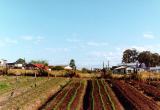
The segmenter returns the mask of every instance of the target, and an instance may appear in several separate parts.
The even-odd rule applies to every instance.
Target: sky
[[[148,50],[152,52],[156,52],[160,53],[160,0],[0,0],[0,58],[6,59],[10,62],[14,62],[19,58],[25,58],[28,62],[33,59],[36,60],[47,60],[51,65],[55,65],[68,64],[70,59],[74,59],[78,68],[87,67],[89,68],[94,67],[102,67],[103,61],[106,65],[109,60],[110,65],[115,65],[121,62],[122,54],[125,49],[131,48],[135,48],[140,51]]]

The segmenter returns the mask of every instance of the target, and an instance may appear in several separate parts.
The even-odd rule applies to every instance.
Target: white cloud
[[[5,38],[1,38],[0,41],[0,46],[2,47],[10,45],[13,45],[18,43],[18,40],[7,37],[3,37]]]
[[[151,33],[144,33],[143,36],[145,39],[154,39],[156,37],[152,34],[154,33],[149,32]]]
[[[17,44],[19,42],[17,40],[9,38],[5,38],[4,41],[5,42],[9,44]]]
[[[22,40],[31,42],[35,44],[38,44],[44,40],[45,38],[41,36],[22,36],[21,38]]]
[[[97,59],[97,61],[102,60],[100,61],[105,61],[106,64],[108,60],[110,61],[110,65],[115,65],[119,63],[121,63],[122,53],[122,51],[120,51],[114,50],[116,51],[111,51],[107,52],[103,51],[93,51],[88,53],[89,57],[93,59]]]
[[[142,46],[144,45],[131,46],[131,48],[134,48],[141,52],[144,51],[158,52],[159,53],[160,52],[159,47],[160,49],[160,45],[159,44],[156,44],[152,45],[148,45]]]

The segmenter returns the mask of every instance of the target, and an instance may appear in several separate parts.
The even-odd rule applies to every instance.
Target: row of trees
[[[44,60],[32,60],[28,63],[37,64],[45,64],[43,65],[48,66],[48,61]],[[16,62],[16,63],[25,64],[26,64],[26,63],[25,59],[19,58]]]
[[[44,60],[32,60],[28,63],[37,64],[45,64],[43,65],[48,66],[48,61]],[[76,69],[75,60],[73,59],[71,59],[69,65],[71,67],[74,69]],[[16,63],[25,64],[26,64],[26,63],[25,59],[19,58],[16,62]],[[61,69],[63,68],[59,66],[56,68]]]
[[[135,63],[137,61],[142,64],[143,63],[147,66],[145,67],[160,66],[160,55],[157,53],[153,53],[149,51],[138,52],[136,49],[128,49],[124,51],[123,54],[122,62],[125,63]]]

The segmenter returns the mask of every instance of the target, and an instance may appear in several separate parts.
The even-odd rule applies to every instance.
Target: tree
[[[158,63],[159,61],[158,66],[160,66],[160,56],[159,54]]]
[[[133,63],[137,61],[138,53],[136,49],[128,49],[124,51],[123,54],[122,62],[127,63]]]
[[[151,65],[152,57],[152,53],[149,51],[144,51],[142,52],[138,55],[138,59],[139,63],[145,63],[146,67],[150,67]]]
[[[152,53],[151,56],[151,66],[154,66],[152,67],[159,65],[159,54],[157,53]]]
[[[64,70],[64,67],[62,66],[56,66],[51,68],[53,70]]]
[[[48,61],[46,60],[31,60],[31,62],[29,63],[36,64],[45,64],[43,65],[48,66]]]
[[[16,63],[21,64],[25,64],[25,62],[26,64],[25,59],[19,58],[16,62]]]
[[[74,70],[76,68],[75,61],[76,60],[72,59],[71,58],[69,66],[73,68]]]
[[[123,57],[122,62],[127,63],[133,63],[137,61],[138,60],[141,65],[146,65],[144,66],[149,67],[153,66],[151,67],[158,66],[160,65],[160,55],[157,53],[152,53],[149,51],[145,51],[138,53],[136,49],[128,49],[123,52]]]

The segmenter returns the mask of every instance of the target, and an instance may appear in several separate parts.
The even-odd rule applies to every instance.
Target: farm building
[[[1,67],[5,67],[7,63],[7,60],[1,59],[0,61],[0,65]]]
[[[137,62],[135,63],[125,63],[119,64],[119,65],[114,67],[113,72],[116,73],[134,73],[138,72],[147,71],[148,69],[144,63],[141,63],[141,64]]]
[[[64,67],[65,70],[72,70],[73,68],[69,66]]]
[[[15,63],[7,63],[7,67],[11,69],[15,68]]]
[[[113,70],[113,73],[124,73],[122,74],[135,73],[136,72],[136,68],[129,66],[119,66]]]
[[[25,65],[26,64],[14,63],[16,62],[12,63],[7,63],[7,67],[11,69],[16,69],[14,68],[19,69],[24,69]]]
[[[117,65],[120,66],[127,66],[137,68],[141,65],[137,62],[135,63],[122,63]]]
[[[136,73],[137,72],[137,68],[139,68],[139,63],[137,62],[135,63],[122,63],[117,65],[119,66],[117,66],[113,69],[113,73],[121,73],[125,74],[132,73]]]
[[[36,69],[49,70],[50,70],[49,67],[42,64],[26,64],[25,68],[31,70]]]
[[[160,66],[155,66],[157,67],[150,67],[150,69],[148,69],[152,72],[155,72],[160,73]]]

